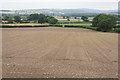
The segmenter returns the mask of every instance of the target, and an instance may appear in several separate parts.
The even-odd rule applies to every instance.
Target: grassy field
[[[77,26],[75,25],[86,26],[91,26],[93,24],[91,23],[72,23],[68,24],[60,24],[63,25],[74,25]]]

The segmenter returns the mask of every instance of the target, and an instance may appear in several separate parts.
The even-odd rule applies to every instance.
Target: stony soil
[[[4,28],[2,34],[2,48],[3,52],[2,57],[2,62],[3,78],[117,78],[118,76],[118,34],[116,33],[110,33],[98,32],[86,29],[78,28],[66,28],[48,27],[45,27],[41,28]]]

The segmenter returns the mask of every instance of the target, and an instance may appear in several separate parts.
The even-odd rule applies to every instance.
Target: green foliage
[[[39,19],[39,14],[32,14],[28,16],[28,20],[33,21],[38,21]]]
[[[88,22],[88,17],[86,16],[82,16],[81,19],[86,22]]]
[[[55,24],[59,21],[58,20],[51,16],[46,16],[43,14],[31,14],[30,16],[29,14],[28,20],[34,21],[42,24],[42,23],[46,23]]]
[[[67,19],[69,19],[69,16],[66,16]]]
[[[68,21],[70,21],[69,17],[67,20]]]
[[[46,22],[46,16],[43,14],[39,14],[38,21],[38,23],[42,23],[41,24]]]
[[[116,24],[116,18],[114,16],[105,14],[100,14],[96,16],[93,20],[92,26],[94,27],[98,27],[99,29],[100,30],[106,32],[113,30],[112,29]]]
[[[105,15],[104,14],[100,14],[96,16],[93,18],[92,26],[95,27],[96,27],[99,22],[99,20],[98,20],[101,15]]]
[[[19,16],[14,16],[14,21],[18,23],[19,23],[23,22],[21,21],[21,17]]]
[[[80,26],[91,26],[93,24],[89,23],[69,23],[65,24],[67,23],[63,24],[65,23],[61,24],[62,25],[68,25],[73,26],[71,25]]]
[[[2,18],[0,16],[0,24],[2,22]]]
[[[64,19],[67,17],[63,16],[63,20]]]
[[[115,30],[114,31],[118,33],[120,33],[120,28],[115,28]]]
[[[11,17],[8,16],[4,16],[3,19],[5,21],[6,21]]]
[[[51,19],[55,17],[50,16],[46,16],[45,20],[48,24],[50,20]]]
[[[74,17],[74,19],[77,19],[77,17]]]
[[[4,16],[3,19],[5,21],[7,21],[7,23],[13,23],[13,19],[12,18],[8,16]],[[2,19],[1,20],[2,22]]]
[[[99,30],[100,29],[102,31],[106,32],[111,31],[113,26],[111,26],[112,24],[110,21],[112,20],[108,19],[104,19],[102,20],[98,23]]]
[[[49,18],[48,22],[51,24],[55,24],[59,21],[57,19],[53,18]]]
[[[10,17],[7,21],[9,22],[7,23],[13,23],[13,19],[11,18]]]
[[[62,25],[58,24],[51,24],[48,26],[53,27],[62,27]]]

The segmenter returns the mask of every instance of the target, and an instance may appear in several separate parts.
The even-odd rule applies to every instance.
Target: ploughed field
[[[2,57],[3,61],[2,62],[3,78],[117,78],[118,76],[118,34],[116,33],[110,33],[98,32],[86,29],[78,28],[68,28],[48,27],[43,27],[39,28],[3,28],[2,37],[3,43],[2,48],[3,52]]]

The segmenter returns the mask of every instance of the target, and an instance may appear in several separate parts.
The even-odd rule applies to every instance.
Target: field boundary
[[[62,27],[65,28],[63,27],[70,28],[82,28],[89,29],[97,31],[100,31],[98,27],[94,27],[83,25],[68,25],[54,24],[50,24],[46,25],[11,25],[13,26],[9,25],[11,26],[7,25],[4,25],[0,26],[0,28],[24,28],[37,27]],[[113,33],[120,33],[120,29],[118,28],[113,28],[115,29],[109,32]],[[103,32],[102,30],[101,32]]]

